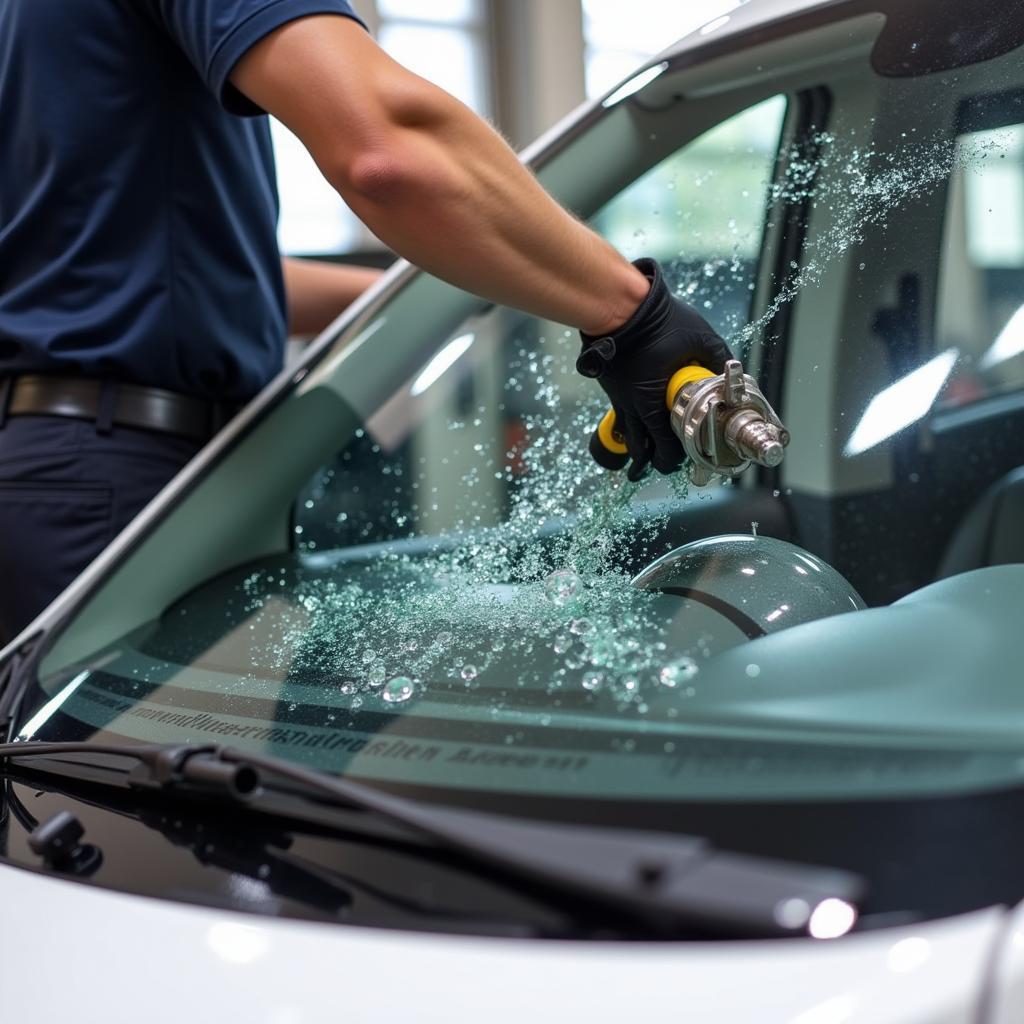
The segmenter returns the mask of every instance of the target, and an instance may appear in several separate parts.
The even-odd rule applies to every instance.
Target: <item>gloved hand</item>
[[[717,374],[723,373],[726,361],[734,357],[723,340],[695,309],[670,294],[657,261],[652,259],[638,259],[633,263],[651,282],[650,292],[633,316],[610,336],[598,337],[581,334],[583,348],[576,364],[579,373],[597,380],[610,399],[615,416],[615,429],[623,435],[630,458],[629,480],[639,480],[651,463],[657,471],[667,474],[681,467],[685,451],[672,430],[666,400],[667,387],[674,372],[695,361]]]

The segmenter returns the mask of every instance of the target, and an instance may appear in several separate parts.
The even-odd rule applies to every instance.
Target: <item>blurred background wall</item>
[[[449,91],[493,123],[518,150],[584,101],[607,93],[643,61],[714,18],[739,6],[744,0],[352,0],[384,49],[409,68]],[[280,123],[273,124],[282,207],[279,234],[283,252],[384,265],[391,257],[353,215],[325,181],[299,142]]]

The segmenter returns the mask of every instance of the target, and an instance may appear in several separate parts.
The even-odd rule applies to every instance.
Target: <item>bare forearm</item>
[[[369,268],[302,259],[283,257],[282,261],[289,314],[289,332],[293,335],[317,334],[328,326],[341,312],[378,279],[380,271]]]
[[[429,272],[491,300],[594,333],[611,330],[624,322],[645,297],[649,282],[601,238],[563,209],[545,192],[498,135],[488,125],[450,97],[442,93],[434,99],[440,118],[429,125],[403,130],[396,144],[403,166],[395,181],[338,183],[350,206],[386,244]]]
[[[239,64],[231,80],[251,98],[284,121],[301,138],[325,174],[359,216],[395,251],[436,275],[487,298],[596,333],[612,330],[628,318],[647,294],[648,281],[605,242],[551,199],[494,131],[460,102],[393,62],[356,24],[343,18],[311,17],[287,25],[254,47]]]

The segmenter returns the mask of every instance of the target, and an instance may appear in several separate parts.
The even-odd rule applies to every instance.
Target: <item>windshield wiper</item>
[[[275,896],[307,905],[319,914],[344,921],[359,897],[369,898],[415,921],[428,921],[450,933],[512,937],[549,937],[563,935],[567,929],[545,923],[526,922],[492,913],[448,908],[430,899],[423,900],[311,860],[293,851],[291,833],[259,821],[254,827],[240,829],[237,820],[211,821],[210,815],[169,814],[167,808],[143,807],[134,802],[126,807],[124,798],[77,791],[72,794],[76,801],[134,821],[161,834],[171,845],[188,850],[198,863],[256,880]],[[35,817],[15,793],[13,782],[26,779],[11,775],[2,798],[28,836],[28,846],[56,870],[87,878],[103,862],[102,850],[87,844],[63,852],[64,856],[53,858],[54,849],[40,850],[32,841],[40,826],[47,828],[57,818],[70,819],[80,826],[72,813],[64,811],[44,823]],[[89,850],[92,856],[84,870],[78,850]],[[245,909],[252,909],[258,899],[249,896]],[[36,777],[32,780],[35,786],[45,785]],[[75,780],[62,780],[66,786]]]
[[[454,852],[476,864],[621,912],[655,931],[672,934],[693,927],[730,935],[835,937],[852,929],[867,885],[859,876],[845,871],[722,851],[703,838],[672,834],[614,830],[508,818],[482,812],[427,805],[272,757],[223,747],[156,744],[122,746],[76,742],[23,742],[0,744],[0,759],[20,760],[81,754],[125,757],[137,762],[125,781],[135,788],[207,795],[245,803],[268,787],[265,776],[289,783],[273,790],[334,807],[366,811],[427,837],[438,848]]]

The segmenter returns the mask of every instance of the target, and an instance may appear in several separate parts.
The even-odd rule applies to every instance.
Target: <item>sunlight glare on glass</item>
[[[668,67],[667,61],[660,64],[646,69],[625,82],[602,102],[602,107],[609,108],[613,106],[632,95],[659,77]]]
[[[427,365],[412,385],[411,394],[417,396],[423,393],[437,381],[470,347],[475,339],[473,332],[457,337],[445,346]]]
[[[809,934],[815,939],[831,939],[838,938],[848,933],[857,921],[857,911],[849,902],[836,898],[827,898],[817,905],[811,915],[808,927]]]
[[[957,362],[959,350],[952,347],[878,393],[871,401],[846,445],[844,453],[848,456],[858,455],[878,445],[924,417],[931,408]]]
[[[1024,305],[1015,312],[991,346],[980,359],[978,364],[979,368],[984,370],[992,367],[1024,352]]]
[[[20,742],[32,738],[56,711],[57,712],[72,695],[90,676],[90,671],[83,671],[77,675],[57,694],[47,702],[43,706],[24,726],[17,737]]]

